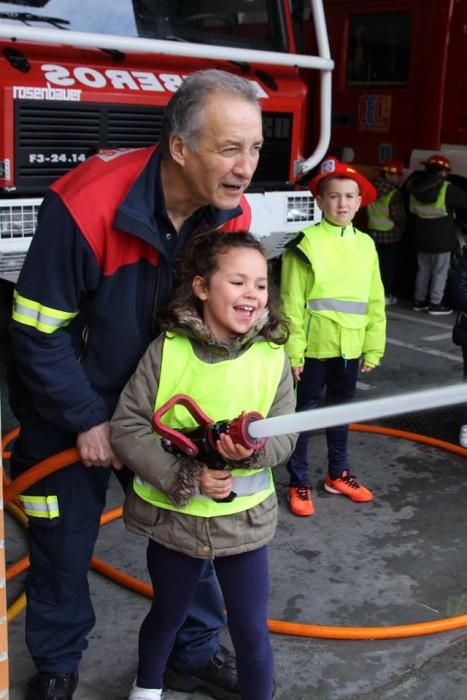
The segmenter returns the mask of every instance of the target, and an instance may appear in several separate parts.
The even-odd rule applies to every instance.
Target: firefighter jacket
[[[457,240],[454,219],[456,209],[467,209],[467,194],[454,185],[432,174],[426,173],[422,174],[416,174],[406,183],[406,188],[410,195],[409,207],[414,219],[415,245],[417,252],[433,253],[433,254],[450,252],[457,248]]]
[[[176,486],[191,477],[197,485],[197,471],[190,473],[188,461],[164,450],[160,440],[151,429],[155,395],[163,401],[170,393],[179,393],[180,387],[194,390],[200,405],[213,418],[238,416],[240,405],[247,411],[271,405],[266,415],[273,416],[294,413],[295,400],[289,363],[282,347],[271,345],[261,334],[262,322],[248,334],[228,343],[221,343],[215,339],[193,310],[185,310],[175,333],[183,336],[189,345],[181,344],[175,351],[184,355],[186,371],[173,372],[173,365],[167,353],[172,347],[162,335],[152,343],[123,391],[111,423],[111,438],[113,448],[136,475],[143,488],[129,489],[125,504],[124,516],[127,527],[135,533],[144,535],[169,548],[197,558],[211,558],[249,551],[267,544],[273,538],[277,517],[277,497],[269,481],[269,469],[287,460],[294,448],[296,435],[288,435],[269,438],[264,448],[235,465],[249,495],[244,499],[238,495],[239,512],[234,512],[236,499],[232,503],[218,504],[211,500],[212,511],[210,515],[207,500],[203,518],[192,514],[189,501],[186,508],[171,509],[171,498],[177,499]],[[157,505],[151,504],[150,488],[159,500],[161,491],[168,496]],[[190,424],[186,417],[172,415],[172,421]],[[255,495],[255,482],[262,491],[258,499]],[[196,373],[194,382],[190,380],[191,367]],[[196,513],[201,499],[194,498]],[[252,480],[253,486],[248,488],[248,479]],[[252,403],[244,404],[248,396]]]
[[[319,223],[308,228],[289,244],[283,259],[281,282],[281,308],[290,325],[291,334],[286,347],[292,367],[302,367],[306,357],[321,359],[340,357],[347,359],[355,359],[363,356],[364,363],[370,366],[377,366],[384,352],[386,323],[384,291],[380,275],[377,253],[372,239],[349,224],[345,227],[336,226],[324,219]]]
[[[166,237],[170,238],[170,223],[161,231],[161,221],[167,221],[160,177],[160,155],[154,147],[94,156],[53,184],[40,210],[38,226],[17,284],[12,320],[12,352],[16,366],[9,385],[12,407],[22,426],[22,436],[36,443],[48,439],[48,454],[75,444],[75,434],[107,421],[112,414],[120,392],[155,333],[155,321],[160,305],[167,301],[172,285],[174,252],[167,249]],[[242,217],[242,208],[226,211],[205,207],[193,214],[176,238],[181,247],[194,229],[219,227],[237,216],[241,230],[249,224]]]

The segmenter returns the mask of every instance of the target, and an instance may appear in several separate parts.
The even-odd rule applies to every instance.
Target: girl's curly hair
[[[256,250],[266,258],[265,251],[257,238],[247,231],[241,231],[230,233],[211,230],[193,236],[185,247],[182,257],[177,264],[175,282],[175,290],[172,299],[161,314],[160,323],[161,328],[170,329],[178,326],[178,312],[183,309],[194,307],[201,317],[203,302],[194,295],[192,288],[193,279],[197,276],[201,276],[207,284],[218,268],[218,256],[227,252],[232,249],[248,248]],[[261,330],[261,334],[269,341],[279,344],[283,344],[288,341],[289,333],[288,323],[279,315],[276,298],[277,294],[270,281],[271,277],[268,263],[268,307],[269,317],[265,325]]]

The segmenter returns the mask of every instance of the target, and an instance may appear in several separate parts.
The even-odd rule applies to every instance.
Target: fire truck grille
[[[15,186],[18,194],[27,193],[43,194],[48,186],[56,179],[100,149],[144,147],[157,142],[160,138],[164,107],[150,107],[129,105],[59,102],[41,103],[35,100],[16,100],[15,105]],[[264,186],[278,188],[288,182],[291,152],[292,114],[274,113],[264,113],[265,141],[254,181]]]
[[[41,199],[27,199],[21,200],[15,199],[14,203],[11,203],[7,200],[0,202],[0,239],[4,241],[23,238],[32,238],[36,227],[38,211],[41,203]]]

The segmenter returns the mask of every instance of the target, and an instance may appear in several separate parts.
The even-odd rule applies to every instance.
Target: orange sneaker
[[[308,485],[298,487],[289,487],[288,492],[289,504],[289,508],[292,513],[298,516],[310,516],[314,514],[314,506],[311,497],[311,487]]]
[[[324,488],[328,493],[344,495],[353,501],[358,502],[367,502],[373,500],[373,495],[371,491],[357,482],[354,476],[350,474],[348,470],[345,470],[339,478],[332,479],[329,474],[326,477],[324,483]]]

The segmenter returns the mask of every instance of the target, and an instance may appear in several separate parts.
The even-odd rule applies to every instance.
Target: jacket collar
[[[351,236],[355,235],[355,229],[352,222],[349,223],[344,227],[334,224],[323,217],[322,221],[320,223],[321,227],[326,231],[331,234],[335,236],[342,237]]]
[[[266,308],[262,315],[246,334],[233,336],[230,341],[219,341],[208,327],[204,323],[197,310],[189,305],[176,310],[177,325],[174,330],[194,341],[203,348],[214,355],[230,357],[234,357],[255,342],[263,340],[262,330],[268,321],[269,317],[269,313]]]
[[[162,190],[157,189],[160,178],[160,167],[161,155],[157,147],[143,170],[131,186],[126,196],[117,209],[114,224],[116,228],[137,236],[163,252],[164,246],[154,216],[154,212],[157,205],[157,193],[163,197]],[[198,211],[203,213],[201,218],[207,228],[216,228],[242,213],[241,206],[231,210],[220,210],[214,207],[207,206]]]

